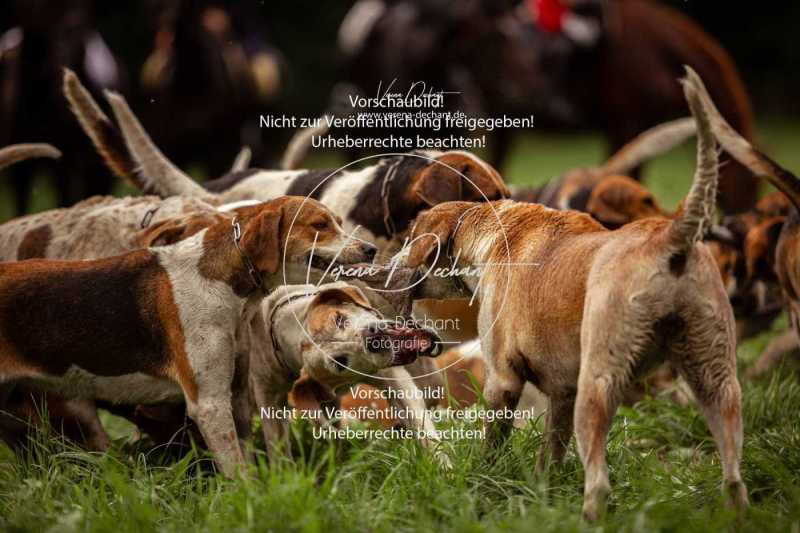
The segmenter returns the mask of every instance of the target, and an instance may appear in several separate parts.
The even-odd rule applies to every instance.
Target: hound
[[[742,438],[741,393],[736,374],[734,317],[716,266],[701,238],[711,223],[718,175],[714,140],[698,94],[705,90],[697,74],[690,70],[683,86],[698,128],[698,168],[681,213],[675,219],[647,218],[610,231],[585,214],[508,201],[481,204],[455,202],[439,205],[419,216],[412,233],[413,242],[396,257],[401,264],[454,275],[426,276],[431,292],[459,294],[465,289],[479,300],[479,329],[488,372],[484,395],[492,409],[515,408],[525,382],[531,382],[550,398],[546,424],[549,436],[539,458],[540,469],[550,459],[561,462],[574,428],[579,454],[585,469],[584,516],[593,522],[603,512],[610,489],[606,459],[607,435],[615,410],[631,382],[668,358],[690,385],[720,451],[725,491],[739,508],[747,505],[747,491],[740,472]],[[491,424],[487,432],[496,438],[505,434],[508,424]]]
[[[420,356],[437,357],[441,351],[441,340],[433,330],[400,320],[387,320],[367,299],[359,288],[343,282],[320,285],[289,285],[280,287],[268,296],[250,319],[247,345],[239,348],[250,352],[248,381],[255,412],[261,414],[263,432],[268,453],[288,444],[285,440],[288,436],[286,418],[274,415],[286,409],[288,393],[294,385],[292,403],[303,415],[322,410],[320,398],[331,399],[334,392],[354,383],[366,380],[380,386],[388,378],[405,386],[408,393],[395,402],[396,410],[411,414],[405,421],[406,426],[420,432],[422,444],[430,444],[434,439],[424,438],[435,429],[426,415],[423,400],[414,396],[415,388],[407,371],[398,365],[408,364]],[[174,442],[176,434],[184,428],[184,410],[178,409],[150,408],[143,405],[134,415],[139,425],[146,427],[158,443]],[[329,413],[322,412],[319,417],[326,418]]]
[[[199,199],[173,198],[163,200],[153,196],[120,198],[110,197],[92,197],[71,207],[50,210],[14,219],[0,225],[0,260],[8,261],[38,258],[65,259],[94,259],[119,254],[158,243],[156,235],[152,230],[169,220],[190,214],[212,216],[220,212],[215,207]],[[196,225],[199,219],[193,219]]]
[[[365,382],[381,385],[386,378],[395,380],[409,392],[416,390],[410,375],[401,366],[415,361],[418,355],[436,356],[441,353],[441,341],[434,331],[401,321],[387,320],[374,308],[358,288],[341,282],[316,287],[308,285],[280,287],[263,302],[262,313],[251,321],[253,345],[250,372],[250,380],[253,396],[262,413],[286,407],[288,394],[302,371],[317,383],[334,393],[358,382]],[[399,398],[395,405],[409,415],[406,425],[427,435],[433,433],[433,424],[425,413],[425,403],[411,394],[405,398]],[[268,449],[272,449],[287,436],[285,420],[262,416],[262,425]],[[423,444],[431,442],[422,437]]]
[[[141,197],[137,198],[94,198],[68,209],[57,209],[10,221],[0,226],[0,241],[5,244],[0,253],[2,260],[39,258],[60,259],[94,259],[112,256],[145,247],[170,245],[181,241],[212,225],[226,215],[197,199]],[[3,386],[5,402],[0,409],[7,414],[0,418],[0,438],[14,448],[20,448],[24,443],[32,425],[39,425],[37,410],[46,403],[50,417],[50,426],[60,431],[72,440],[93,450],[106,450],[109,440],[97,415],[94,400],[67,398],[40,390],[33,384],[14,383]],[[116,405],[100,400],[100,406],[130,420],[157,443],[173,442],[175,434],[184,424],[185,409],[182,404]],[[395,270],[388,281],[386,272],[377,270],[373,275],[354,278],[350,282],[362,287],[375,307],[387,316],[405,316],[411,304],[408,296],[397,289],[409,286],[414,273]],[[309,280],[316,281],[320,273],[313,268],[308,272]],[[142,217],[152,219],[141,229]],[[387,383],[403,386],[403,379]]]
[[[645,131],[624,146],[600,166],[573,169],[537,189],[513,187],[511,198],[518,201],[532,202],[563,210],[570,209],[589,213],[606,227],[613,229],[638,219],[653,216],[668,216],[668,212],[664,211],[651,193],[628,174],[648,160],[660,156],[684,142],[697,131],[694,122],[690,117],[664,123]]]
[[[615,229],[634,221],[654,216],[673,217],[677,214],[664,209],[649,190],[626,174],[645,162],[670,150],[683,142],[697,130],[691,118],[668,122],[650,129],[636,137],[600,166],[574,169],[538,189],[512,187],[512,199],[538,203],[559,209],[571,209],[587,213],[609,229]],[[768,233],[759,227],[748,238],[748,233],[768,217],[785,216],[788,208],[787,201],[781,193],[774,193],[761,198],[754,208],[742,214],[726,217],[722,225],[715,224],[707,234],[707,243],[718,264],[737,318],[737,333],[740,339],[749,337],[768,329],[778,314],[780,307],[777,303],[772,276],[762,268],[757,271],[748,271],[746,264],[761,266],[774,247],[774,241],[767,242],[764,238],[775,234],[772,230]],[[757,248],[745,249],[745,242],[760,243]]]
[[[760,213],[762,217],[760,234],[750,239],[749,249],[759,251],[772,250],[774,263],[771,270],[776,274],[790,320],[793,333],[788,332],[775,338],[749,372],[750,377],[762,376],[776,366],[783,355],[797,348],[797,334],[800,330],[800,269],[797,264],[800,253],[800,179],[755,148],[722,117],[711,98],[706,95],[701,102],[709,116],[714,135],[723,147],[739,162],[756,175],[765,178],[785,196],[783,202],[773,194],[761,203]],[[751,265],[758,265],[757,261],[751,261]]]
[[[64,91],[78,120],[112,171],[145,193],[163,197],[180,196],[201,198],[218,205],[239,202],[263,201],[284,195],[307,196],[318,200],[343,219],[344,228],[349,231],[358,226],[362,229],[361,237],[372,242],[383,243],[406,230],[409,224],[420,211],[442,202],[456,200],[481,201],[509,197],[509,190],[496,170],[473,154],[461,151],[438,152],[420,151],[381,158],[378,162],[363,168],[338,172],[301,170],[292,171],[252,169],[232,173],[200,185],[170,162],[156,147],[122,97],[112,93],[105,94],[120,130],[114,126],[71,71],[65,71]]]
[[[253,306],[259,306],[267,289],[305,275],[306,265],[312,252],[317,263],[370,261],[375,248],[350,238],[330,211],[314,200],[286,197],[238,211],[235,216],[221,215],[221,221],[172,246],[148,248],[105,259],[78,262],[35,260],[0,264],[0,382],[29,379],[66,396],[97,398],[119,403],[147,403],[185,400],[189,416],[195,421],[222,471],[230,477],[244,461],[237,435],[246,432],[248,420],[234,418],[240,411],[233,406],[248,403],[245,386],[233,387],[246,381],[236,374],[247,371],[246,355],[237,349],[242,335],[242,320]],[[39,330],[38,324],[47,324],[47,330]],[[281,269],[282,260],[289,268]]]

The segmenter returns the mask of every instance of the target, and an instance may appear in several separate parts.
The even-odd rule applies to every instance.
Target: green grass
[[[749,487],[752,506],[742,522],[720,501],[720,466],[712,440],[696,410],[656,398],[619,411],[610,435],[609,460],[613,490],[608,514],[602,523],[590,527],[580,521],[582,470],[573,446],[564,465],[552,469],[548,480],[534,475],[532,464],[542,437],[535,423],[516,431],[500,453],[487,454],[480,441],[464,440],[444,444],[454,466],[445,472],[413,441],[314,441],[306,425],[294,424],[295,460],[284,458],[267,467],[262,456],[248,479],[229,481],[210,474],[208,457],[192,454],[173,464],[118,431],[111,453],[90,455],[51,438],[39,437],[26,457],[17,459],[4,449],[0,466],[0,529],[8,531],[181,531],[185,530],[366,531],[402,530],[503,531],[714,531],[739,528],[745,531],[788,531],[800,526],[800,386],[795,375],[783,372],[767,382],[744,387],[745,429],[743,475]]]
[[[281,458],[268,466],[261,455],[249,478],[230,481],[211,474],[207,455],[194,453],[175,463],[134,439],[131,425],[109,415],[103,417],[115,442],[109,454],[86,453],[41,434],[24,458],[0,446],[0,531],[262,531],[582,531],[800,531],[800,384],[794,371],[785,369],[764,383],[744,383],[745,442],[742,470],[753,506],[741,522],[722,503],[719,489],[721,477],[719,458],[704,423],[695,408],[678,406],[658,397],[619,411],[612,428],[608,450],[612,485],[609,513],[601,523],[591,526],[580,521],[583,473],[573,444],[564,465],[554,468],[547,479],[535,476],[533,467],[541,439],[540,427],[533,423],[517,431],[499,453],[488,454],[480,441],[462,440],[443,444],[454,466],[446,472],[414,441],[316,441],[304,424],[293,424],[294,459]],[[573,165],[597,163],[604,151],[602,142],[594,136],[561,137],[533,135],[520,139],[505,174],[514,183],[539,183]],[[665,206],[674,206],[688,189],[694,156],[689,145],[658,161],[649,169],[648,182]],[[792,168],[800,168],[800,152],[792,151],[799,124],[771,124],[763,129],[763,140],[777,160]],[[742,369],[753,361],[771,337],[772,331],[742,344],[738,350]],[[54,198],[36,196],[36,209],[51,207]],[[336,158],[324,157],[321,164],[336,165]],[[784,318],[775,327],[775,332],[787,327]]]

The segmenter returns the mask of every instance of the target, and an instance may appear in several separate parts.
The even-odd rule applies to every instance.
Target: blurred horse
[[[219,175],[228,170],[231,154],[235,154],[243,144],[251,147],[257,160],[262,158],[265,149],[259,128],[259,114],[269,112],[266,106],[274,101],[282,86],[282,56],[263,39],[267,29],[257,8],[252,5],[239,2],[218,2],[211,0],[162,0],[154,2],[157,9],[154,46],[141,71],[142,90],[146,99],[142,118],[157,143],[180,166],[202,163],[208,175]]]
[[[19,0],[14,6],[11,24],[0,37],[0,146],[16,142],[48,142],[64,150],[59,164],[49,160],[28,161],[11,167],[8,171],[15,193],[17,213],[24,214],[27,210],[34,175],[43,170],[54,176],[60,204],[70,205],[85,197],[109,192],[112,179],[66,106],[61,90],[64,66],[76,70],[95,93],[103,89],[121,90],[125,77],[122,68],[95,28],[92,2],[88,0]]]
[[[580,126],[604,131],[612,153],[648,127],[689,114],[678,82],[684,64],[692,66],[704,80],[722,113],[746,138],[752,138],[753,120],[748,94],[734,64],[723,48],[688,17],[653,0],[608,0],[602,4],[603,34],[596,46],[574,49],[562,79],[555,88],[544,52],[548,36],[531,25],[529,12],[503,2],[482,0],[455,2],[443,0],[402,0],[389,3],[382,0],[362,0],[351,10],[340,28],[340,47],[347,57],[349,79],[364,90],[375,91],[380,81],[385,83],[397,78],[397,88],[421,79],[438,89],[461,91],[461,108],[468,113],[524,115],[533,113],[542,126],[563,127],[565,122],[551,112],[554,89],[573,107]],[[758,186],[754,178],[736,162],[725,157],[720,183],[721,206],[728,212],[739,212],[754,205]],[[493,133],[490,160],[495,166],[503,165],[514,131],[500,129]]]

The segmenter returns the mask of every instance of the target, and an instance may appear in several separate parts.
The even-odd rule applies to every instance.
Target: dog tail
[[[319,118],[317,124],[313,127],[305,128],[296,132],[290,141],[283,156],[280,167],[284,170],[297,170],[303,162],[311,147],[311,142],[313,137],[326,135],[330,129],[328,125],[329,115],[326,114]]]
[[[171,162],[164,155],[155,145],[122,96],[110,91],[106,91],[105,95],[121,131],[125,143],[137,164],[137,174],[139,178],[135,183],[144,193],[155,194],[163,198],[174,196],[208,196],[207,192],[189,176],[184,173]]]
[[[251,161],[252,155],[251,149],[247,146],[243,146],[237,155],[231,167],[230,172],[231,173],[243,171],[248,169]]]
[[[82,129],[92,141],[94,145],[107,167],[118,177],[143,191],[144,185],[140,181],[135,160],[129,151],[119,131],[100,108],[86,88],[82,85],[77,76],[72,70],[64,68],[63,91],[70,105],[70,109],[76,117]]]
[[[4,168],[21,161],[33,158],[40,158],[44,157],[56,159],[60,158],[62,154],[58,149],[51,145],[43,143],[27,143],[25,144],[14,144],[0,149],[0,169]]]
[[[754,174],[767,180],[787,197],[797,209],[800,209],[800,179],[794,174],[782,167],[760,151],[755,148],[723,118],[707,91],[703,90],[698,93],[701,103],[710,120],[712,131],[718,141],[725,151]]]
[[[669,239],[672,257],[680,262],[685,259],[698,241],[702,239],[711,226],[716,203],[718,176],[718,158],[715,139],[712,132],[708,115],[702,105],[700,94],[706,91],[702,81],[695,71],[686,66],[687,76],[681,81],[689,107],[696,122],[697,132],[697,165],[692,185],[679,214],[671,224]]]
[[[625,145],[607,160],[600,168],[602,175],[606,176],[614,174],[626,175],[645,162],[670,151],[696,133],[695,121],[690,117],[686,117],[661,124],[647,130],[636,137]]]

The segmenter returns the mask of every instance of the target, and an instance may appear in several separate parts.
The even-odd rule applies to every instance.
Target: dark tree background
[[[795,117],[800,115],[800,79],[800,50],[796,33],[800,16],[800,2],[788,1],[749,2],[735,1],[725,2],[702,0],[660,0],[666,4],[690,16],[725,47],[735,60],[753,99],[757,116],[766,113],[790,114]],[[323,105],[336,75],[337,57],[334,45],[339,24],[352,2],[305,0],[260,2],[276,42],[291,61],[291,95],[287,95],[287,99],[293,109],[316,111]]]
[[[734,58],[752,95],[757,116],[765,113],[800,116],[800,104],[796,95],[800,94],[800,49],[797,44],[797,25],[800,18],[800,2],[787,1],[749,2],[723,2],[703,0],[660,0],[695,19],[729,51]],[[324,108],[331,88],[336,80],[339,63],[335,44],[339,24],[354,1],[348,0],[228,0],[227,4],[249,4],[263,15],[269,31],[268,40],[282,51],[287,61],[287,82],[281,98],[281,106],[288,112],[316,113]],[[132,1],[127,2],[95,0],[99,29],[109,45],[124,61],[131,75],[131,96],[135,98],[139,70],[153,43],[152,13],[157,10],[158,0]],[[5,30],[14,24],[13,1],[4,0],[0,15],[0,29]]]

